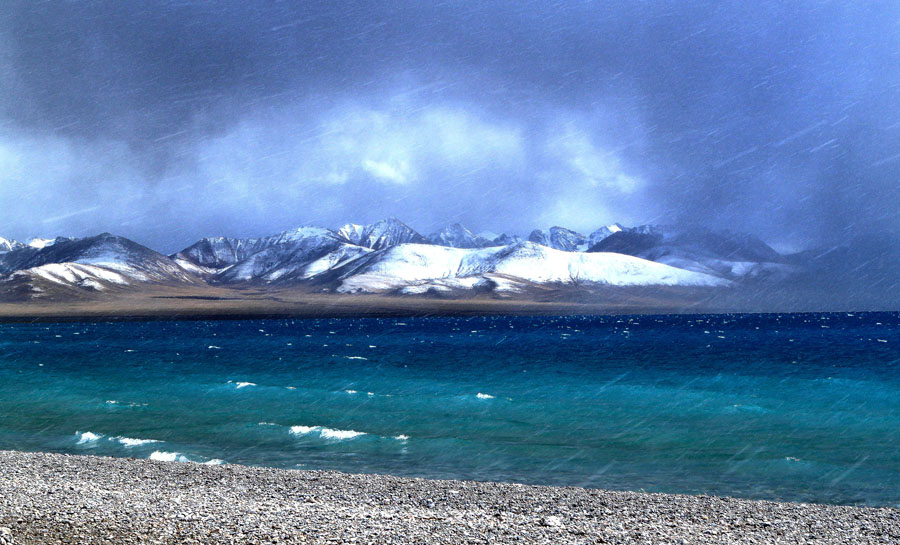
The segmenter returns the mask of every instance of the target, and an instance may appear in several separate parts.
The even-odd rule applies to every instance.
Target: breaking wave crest
[[[155,451],[149,456],[150,460],[170,462],[191,462],[188,458],[181,454],[177,452]]]
[[[366,433],[352,430],[343,430],[328,428],[320,426],[293,426],[289,429],[291,434],[300,436],[312,434],[318,434],[321,438],[326,439],[344,440],[351,439],[361,436],[366,435]]]
[[[77,430],[75,435],[79,437],[77,444],[83,444],[95,442],[105,436],[102,434],[96,434],[92,432],[88,431],[84,432],[79,432]]]
[[[148,444],[157,443],[161,442],[159,440],[149,439],[132,438],[120,436],[114,438],[125,447],[128,448],[140,446]]]

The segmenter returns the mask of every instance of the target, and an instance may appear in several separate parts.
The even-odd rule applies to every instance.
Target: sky
[[[0,236],[25,240],[33,236],[85,236],[109,230],[165,252],[175,251],[206,235],[263,236],[308,223],[333,227],[396,216],[425,234],[457,221],[473,230],[527,234],[531,229],[562,225],[587,233],[605,224],[694,224],[755,234],[784,252],[836,243],[857,232],[900,230],[900,5],[895,2],[761,1],[393,1],[65,1],[5,0],[0,20]]]

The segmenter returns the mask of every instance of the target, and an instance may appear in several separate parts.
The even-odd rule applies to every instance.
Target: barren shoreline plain
[[[217,466],[146,460],[0,451],[0,523],[7,541],[16,544],[82,543],[101,544],[208,544],[337,543],[432,544],[491,543],[568,544],[608,543],[625,544],[783,544],[884,544],[900,542],[900,509],[766,502],[717,497],[658,494],[482,482],[429,480],[321,471],[286,470],[229,465]]]
[[[648,290],[644,288],[631,289],[619,287],[606,290],[544,290],[516,298],[499,298],[488,295],[459,297],[405,296],[370,294],[340,294],[299,289],[235,288],[208,286],[172,286],[158,285],[139,290],[123,290],[117,293],[92,294],[81,297],[56,297],[40,300],[0,302],[0,321],[110,320],[177,319],[381,317],[436,316],[613,314],[688,312],[698,312],[697,308],[715,308],[705,304],[708,291],[680,288]]]
[[[9,297],[0,298],[0,322],[107,321],[136,320],[293,318],[335,318],[517,315],[526,316],[573,315],[673,314],[751,312],[808,312],[894,310],[892,306],[868,305],[848,307],[844,304],[810,305],[801,298],[792,299],[789,294],[743,293],[720,288],[599,286],[585,287],[537,288],[514,297],[499,297],[488,294],[452,296],[406,296],[391,294],[342,294],[299,288],[280,289],[265,287],[241,288],[210,286],[157,285],[111,293],[87,294],[76,297],[67,292],[42,299],[17,300]]]

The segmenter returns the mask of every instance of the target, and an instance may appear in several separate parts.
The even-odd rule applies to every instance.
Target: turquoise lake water
[[[900,506],[900,313],[732,315],[524,318],[519,317],[0,324],[0,449],[122,456],[204,463],[227,463],[441,478],[456,478],[833,503]]]

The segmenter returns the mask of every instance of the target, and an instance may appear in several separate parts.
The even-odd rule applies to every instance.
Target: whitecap
[[[132,438],[120,436],[114,438],[124,446],[128,448],[145,445],[146,444],[159,443],[159,440],[149,439]]]
[[[477,393],[476,398],[481,399],[493,399],[496,397],[494,396],[489,394],[479,393],[481,392]]]
[[[309,433],[318,429],[318,427],[298,426],[292,426],[290,429],[290,433],[297,435],[304,435]]]
[[[222,465],[225,463],[224,460],[218,459],[211,459],[207,461],[202,463],[202,465]]]
[[[402,434],[395,436],[394,439],[404,442],[406,442],[409,438],[409,436]]]
[[[321,428],[320,432],[320,436],[324,438],[341,440],[354,438],[363,435],[367,435],[363,432],[359,432],[352,430],[341,430],[326,428]]]
[[[319,436],[324,439],[335,439],[339,440],[352,439],[366,434],[364,432],[360,432],[353,430],[343,430],[328,428],[320,426],[292,426],[290,429],[290,433],[297,435],[306,435],[312,433],[318,433]]]
[[[155,451],[149,456],[150,461],[151,460],[169,462],[190,462],[187,458],[179,453],[175,452]]]
[[[209,344],[208,349],[221,349],[221,347],[214,345],[210,345]]]
[[[235,384],[237,389],[239,389],[251,386],[256,386],[257,384],[256,383],[248,382],[238,382],[236,383]]]
[[[78,439],[77,444],[83,444],[96,441],[102,438],[104,434],[96,434],[90,431],[84,432],[76,432],[75,436],[79,436],[79,441]]]
[[[345,356],[346,359],[353,360],[367,360],[367,358],[360,356]]]
[[[349,389],[345,390],[345,393],[353,395],[354,394],[358,393],[358,391],[356,390]]]

